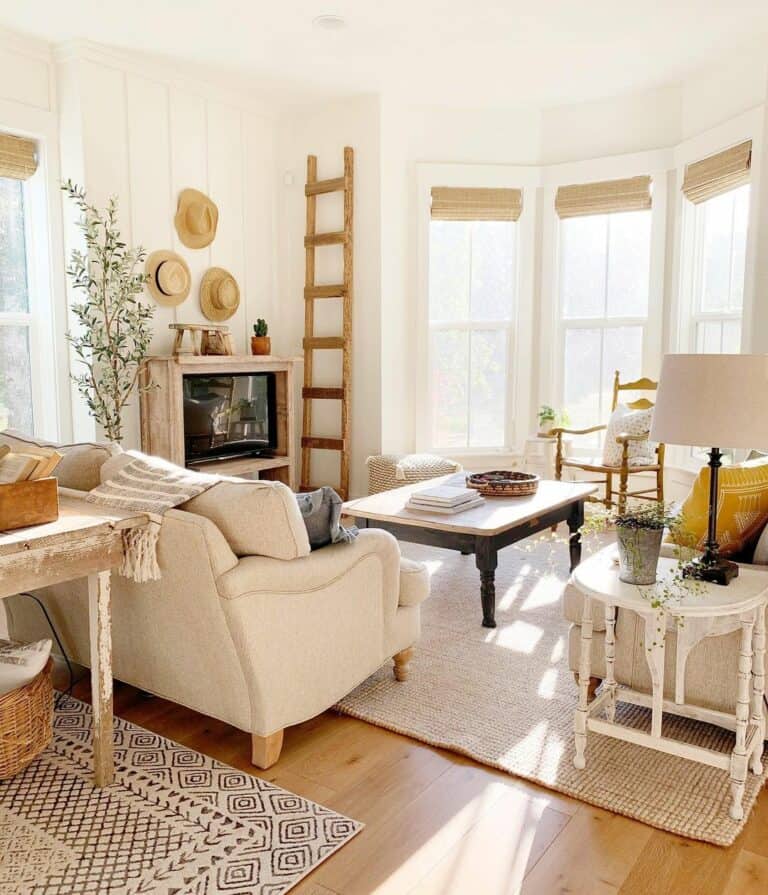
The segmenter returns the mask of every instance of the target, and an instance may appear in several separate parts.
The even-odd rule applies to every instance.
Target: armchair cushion
[[[275,481],[222,481],[183,505],[181,509],[204,516],[214,522],[228,541],[237,556],[263,556],[283,560],[290,560],[307,556],[311,550],[305,525],[294,494],[285,484]]]
[[[649,432],[650,428],[653,409],[639,410],[630,410],[626,405],[618,405],[611,416],[607,428],[603,452],[603,462],[606,466],[621,467],[623,452],[622,445],[617,442],[617,436],[624,434],[635,435],[643,435]],[[629,466],[646,466],[654,462],[654,445],[646,439],[641,441],[630,441],[628,445]]]
[[[399,595],[399,606],[417,606],[429,596],[430,588],[429,574],[424,564],[401,556],[400,563],[400,571],[399,580],[400,584]]]

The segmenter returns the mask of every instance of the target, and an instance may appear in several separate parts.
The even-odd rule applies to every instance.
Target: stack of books
[[[406,506],[407,509],[446,514],[455,514],[479,505],[484,502],[483,496],[473,489],[448,485],[443,485],[418,491],[412,494]]]
[[[0,445],[0,484],[6,484],[49,477],[62,458],[61,454],[52,448],[34,445],[25,445],[24,451],[12,451],[8,445]]]

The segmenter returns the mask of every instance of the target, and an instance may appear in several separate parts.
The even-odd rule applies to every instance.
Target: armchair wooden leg
[[[264,737],[252,734],[252,755],[251,760],[254,765],[261,769],[266,769],[274,765],[279,759],[282,748],[284,732],[282,729],[268,736]]]
[[[403,682],[407,680],[409,675],[409,664],[413,655],[414,649],[410,647],[393,656],[394,666],[394,677],[399,682]]]

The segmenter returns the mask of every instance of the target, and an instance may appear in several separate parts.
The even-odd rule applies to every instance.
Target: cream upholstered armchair
[[[593,482],[604,486],[604,498],[587,498],[601,501],[607,508],[616,507],[620,513],[624,511],[628,497],[663,501],[665,445],[659,444],[654,447],[655,459],[642,465],[633,463],[630,459],[630,445],[634,442],[647,442],[649,433],[632,434],[623,432],[616,436],[616,441],[621,447],[621,457],[618,465],[607,465],[601,458],[568,457],[564,450],[564,435],[586,435],[606,430],[608,425],[596,425],[585,429],[574,429],[559,427],[552,428],[549,434],[556,438],[555,479],[561,481],[564,469],[570,468],[597,475]],[[658,383],[646,377],[624,383],[620,382],[620,371],[615,371],[613,384],[612,413],[617,409],[622,392],[641,392],[656,391]],[[638,473],[653,475],[653,482],[647,487],[629,492],[629,476]],[[626,401],[628,410],[648,410],[655,405],[647,398],[642,396],[632,401]],[[614,478],[618,477],[618,489],[614,488]]]
[[[164,517],[158,548],[162,579],[140,585],[113,574],[112,596],[114,677],[230,724],[252,734],[252,763],[265,768],[278,761],[285,727],[307,720],[334,704],[392,657],[396,679],[406,680],[412,648],[420,636],[420,604],[430,590],[425,566],[402,558],[396,540],[383,530],[364,530],[353,543],[329,546],[310,553],[306,530],[293,493],[279,482],[222,482]],[[37,591],[56,625],[68,655],[81,665],[89,665],[88,609],[85,581]],[[107,478],[125,459],[94,445],[77,463],[68,462],[61,486],[76,482],[81,489],[96,486],[99,474]],[[18,596],[5,601],[11,637],[29,641],[47,635],[43,616],[33,601]],[[91,463],[97,478],[81,475],[86,463]],[[65,589],[77,588],[76,599],[62,597]]]

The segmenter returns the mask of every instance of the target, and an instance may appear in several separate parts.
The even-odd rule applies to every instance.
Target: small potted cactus
[[[251,338],[251,345],[252,355],[271,355],[271,340],[268,334],[268,326],[266,322],[263,318],[258,318],[256,323],[253,327],[254,334]]]

